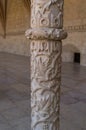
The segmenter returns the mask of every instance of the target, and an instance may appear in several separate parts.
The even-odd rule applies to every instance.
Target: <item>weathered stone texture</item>
[[[39,0],[31,0],[31,28],[30,28],[26,31],[26,35],[29,39],[31,44],[30,43],[31,61],[31,130],[59,130],[59,120],[60,114],[59,116],[60,106],[60,95],[61,75],[61,60],[62,44],[61,40],[65,38],[66,38],[67,34],[63,29],[63,1],[65,0],[45,0],[47,1]]]

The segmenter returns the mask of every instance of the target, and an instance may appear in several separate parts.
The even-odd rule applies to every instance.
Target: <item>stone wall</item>
[[[79,25],[86,24],[86,0],[77,0],[79,1],[73,0],[64,0],[64,26],[72,26],[76,25],[74,26]]]
[[[24,33],[23,35],[13,36],[7,36],[5,40],[3,37],[0,37],[0,52],[6,52],[15,54],[28,56],[29,54],[29,41],[25,38]]]
[[[83,0],[83,3],[82,0],[74,1],[76,0],[65,0],[64,5],[65,3],[64,10],[64,27],[67,31],[68,33],[68,37],[67,39],[63,41],[63,52],[62,57],[63,61],[68,62],[74,62],[74,54],[75,52],[79,52],[81,54],[81,58],[80,63],[81,65],[85,65],[86,67],[86,0]]]
[[[80,52],[81,54],[81,65],[86,65],[86,0],[83,0],[83,3],[82,0],[74,1],[76,0],[64,0],[64,27],[68,32],[68,37],[67,39],[63,41],[63,52],[62,57],[63,61],[68,62],[73,62],[74,60],[74,53],[76,52]],[[29,44],[26,39],[24,35],[26,30],[30,27],[30,10],[28,10],[25,6],[23,2],[23,0],[8,0],[7,20],[7,26],[6,31],[7,35],[5,40],[3,37],[3,33],[4,35],[3,29],[1,23],[0,24],[0,51],[13,53],[16,54],[25,55],[29,55]]]
[[[30,10],[28,9],[27,8],[24,3],[24,0],[8,0],[7,9],[7,13],[6,28],[6,34],[9,35],[22,34],[20,33],[24,34],[25,31],[28,27],[29,29],[30,23]],[[3,30],[1,22],[0,23],[0,35],[3,36]]]
[[[86,67],[86,32],[80,32],[74,31],[76,32],[70,32],[69,31],[67,40],[64,40],[63,43],[63,50],[62,57],[63,61],[68,62],[74,62],[74,53],[80,53],[81,57],[80,63],[81,65],[85,65]]]
[[[28,27],[29,29],[30,23],[30,13],[26,7],[25,6],[23,0],[9,0],[7,14],[7,26],[6,30],[7,34],[17,33],[21,33],[24,32]]]
[[[25,32],[30,26],[30,11],[25,5],[23,0],[8,0],[7,10],[7,14],[6,29],[6,38],[4,38],[4,33],[1,22],[0,23],[0,52],[6,52],[15,54],[24,55],[26,56],[29,55],[29,44],[26,38],[25,37]]]

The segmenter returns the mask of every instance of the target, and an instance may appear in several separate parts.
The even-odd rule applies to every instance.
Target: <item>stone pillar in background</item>
[[[63,0],[31,0],[31,29],[27,30],[26,32],[26,36],[30,39],[31,63],[31,107],[32,111],[31,116],[32,121],[31,126],[31,130],[59,130],[59,124],[60,96],[61,75],[61,60],[62,44],[61,40],[67,37],[67,33],[62,30],[63,26]]]

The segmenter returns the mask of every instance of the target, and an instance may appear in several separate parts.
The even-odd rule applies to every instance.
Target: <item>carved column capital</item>
[[[31,29],[28,29],[26,32],[26,37],[30,39],[37,40],[37,39],[44,40],[42,39],[53,40],[61,40],[66,38],[67,37],[67,33],[62,29],[63,25],[63,0],[31,0],[31,13],[32,11],[31,16]]]

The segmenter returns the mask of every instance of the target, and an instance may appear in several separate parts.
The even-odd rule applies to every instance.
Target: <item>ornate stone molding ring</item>
[[[51,40],[61,40],[66,38],[67,37],[67,33],[63,30],[61,29],[47,28],[38,29],[40,28],[36,29],[38,28],[33,28],[35,29],[30,29],[26,31],[26,37],[30,39],[35,40],[39,39],[42,40],[46,39]]]

